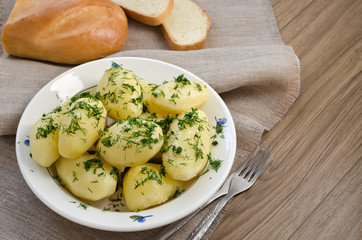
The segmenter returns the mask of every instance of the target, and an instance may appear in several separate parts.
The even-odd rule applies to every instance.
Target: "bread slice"
[[[173,7],[173,0],[111,0],[120,5],[125,11],[128,16],[142,23],[153,26],[157,26],[161,24],[166,18],[170,14]]]
[[[69,0],[65,1],[53,0],[17,0],[7,22],[4,26],[1,38],[4,49],[8,54],[20,57],[29,58],[59,63],[74,64],[82,63],[107,56],[120,50],[126,41],[127,36],[128,24],[126,16],[123,10],[116,4],[108,0]]]
[[[211,25],[209,16],[203,8],[199,5],[190,0],[174,0],[174,7],[170,15],[166,19],[163,23],[161,28],[165,39],[167,43],[172,50],[194,50],[202,48],[205,42],[210,25]]]

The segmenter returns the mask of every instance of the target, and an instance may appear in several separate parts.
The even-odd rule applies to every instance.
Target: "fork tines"
[[[270,156],[271,152],[273,148],[272,146],[266,145],[264,149],[265,142],[264,144],[263,142],[261,146],[257,145],[255,147],[241,168],[241,170],[239,174],[248,181],[254,181],[269,165],[274,159],[271,159],[271,160],[267,162]],[[255,151],[258,149],[259,147],[259,149],[255,155]]]

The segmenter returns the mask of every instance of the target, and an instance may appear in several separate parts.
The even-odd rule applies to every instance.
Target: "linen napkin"
[[[164,40],[159,27],[150,27],[129,19],[128,38],[125,45],[121,51],[111,56],[130,56],[152,58],[168,62],[184,68],[199,76],[218,92],[229,108],[234,119],[237,135],[237,152],[232,172],[241,165],[256,143],[260,141],[263,132],[271,129],[283,116],[299,95],[300,79],[299,61],[292,48],[284,44],[280,37],[271,6],[269,0],[228,0],[220,1],[194,0],[204,8],[211,18],[211,25],[205,45],[201,50],[189,51],[171,51]],[[49,81],[74,66],[49,63],[9,56],[0,49],[0,105],[0,135],[15,135],[18,122],[24,109],[33,96]],[[78,239],[84,239],[90,236],[96,239],[100,238],[115,239],[120,237],[127,239],[142,239],[149,238],[164,228],[140,232],[119,234],[92,229],[71,223],[67,220],[53,214],[54,221],[47,221],[49,211],[39,211],[37,217],[47,228],[47,233],[57,239],[65,239],[71,237]],[[196,216],[170,239],[185,239],[211,208],[210,207]],[[0,0],[1,6],[0,25],[1,31],[15,2],[14,0]],[[39,228],[32,227],[32,221],[26,221],[25,225],[34,230],[33,234],[34,238],[43,234]],[[9,153],[6,158],[0,158],[2,163],[17,158]],[[217,220],[205,237],[209,237],[218,222]],[[31,207],[46,208],[42,204]],[[0,145],[0,150],[7,146]],[[26,185],[21,187],[26,190]]]

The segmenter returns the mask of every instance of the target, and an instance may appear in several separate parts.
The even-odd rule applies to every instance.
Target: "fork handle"
[[[170,225],[165,229],[156,235],[151,239],[155,240],[165,240],[175,232],[181,228],[183,226],[192,218],[206,206],[208,205],[206,204],[204,205],[180,221]]]
[[[221,199],[221,200],[207,216],[197,227],[190,235],[188,239],[189,240],[200,240],[204,235],[209,228],[220,212],[223,208],[233,197],[232,195],[226,195],[226,196]]]

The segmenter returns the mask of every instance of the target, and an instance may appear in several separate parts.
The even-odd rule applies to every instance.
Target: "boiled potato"
[[[84,155],[78,158],[72,159],[61,157],[55,164],[57,173],[60,178],[62,183],[76,196],[87,200],[96,201],[112,194],[115,192],[117,184],[117,174],[110,165],[97,158],[96,155],[85,153]]]
[[[138,211],[153,206],[163,203],[176,194],[180,193],[182,186],[182,182],[171,178],[167,175],[162,167],[162,165],[158,164],[146,163],[146,164],[135,166],[130,168],[127,172],[124,177],[123,184],[123,191],[127,206],[130,211]]]
[[[192,109],[180,115],[171,125],[162,150],[164,152],[162,156],[162,161],[169,176],[178,180],[187,181],[198,175],[204,168],[208,160],[208,155],[210,152],[211,142],[210,137],[210,128],[207,116],[203,111],[196,109]]]
[[[66,158],[77,158],[83,155],[99,138],[101,133],[105,127],[106,121],[106,111],[101,101],[100,101],[95,98],[80,98],[71,104],[68,110],[62,115],[60,127],[58,147],[60,155]]]
[[[84,98],[95,98],[95,90],[91,89],[87,90],[86,90],[83,92],[78,93],[72,97],[66,100],[62,103],[60,107],[62,112],[63,113],[67,112],[70,108],[73,103],[79,99]],[[91,93],[92,92],[94,93]]]
[[[48,167],[54,163],[60,156],[58,149],[59,125],[58,126],[59,118],[59,109],[54,112],[49,113],[44,115],[37,121],[33,127],[29,136],[30,148],[31,153],[34,160],[40,165],[44,167]]]
[[[153,108],[159,109],[159,111],[170,113],[182,113],[193,108],[198,108],[207,102],[209,98],[209,94],[208,89],[206,85],[200,82],[189,80],[182,75],[180,75],[173,81],[166,82],[154,90],[151,96],[151,101],[154,106]]]
[[[144,119],[149,120],[159,125],[162,129],[162,130],[164,137],[165,137],[173,120],[176,118],[175,114],[162,114],[158,113],[144,112],[138,117]],[[155,159],[160,159],[162,158],[162,154],[163,153],[159,152],[152,158]]]
[[[124,120],[130,117],[135,117],[139,116],[142,112],[143,108],[142,98],[142,93],[141,88],[136,75],[131,71],[117,66],[107,70],[102,77],[97,87],[97,91],[99,92],[100,98],[107,110],[109,116],[116,120]]]
[[[110,127],[106,129],[103,135],[100,139],[97,146],[97,151],[102,158],[110,164],[118,168],[122,166],[127,167],[143,164],[153,157],[161,149],[163,142],[163,136],[161,127],[151,121],[137,118],[131,118],[127,120],[120,120]]]
[[[151,121],[159,125],[162,129],[164,135],[166,135],[168,131],[170,126],[174,119],[176,119],[177,115],[173,114],[165,114],[167,115],[157,113],[145,112],[138,117],[140,118]]]
[[[147,110],[152,113],[166,114],[166,115],[168,114],[163,112],[155,106],[152,101],[152,94],[155,89],[157,89],[158,85],[154,84],[144,81],[140,81],[140,84],[143,95],[143,103],[145,107],[146,105]]]

